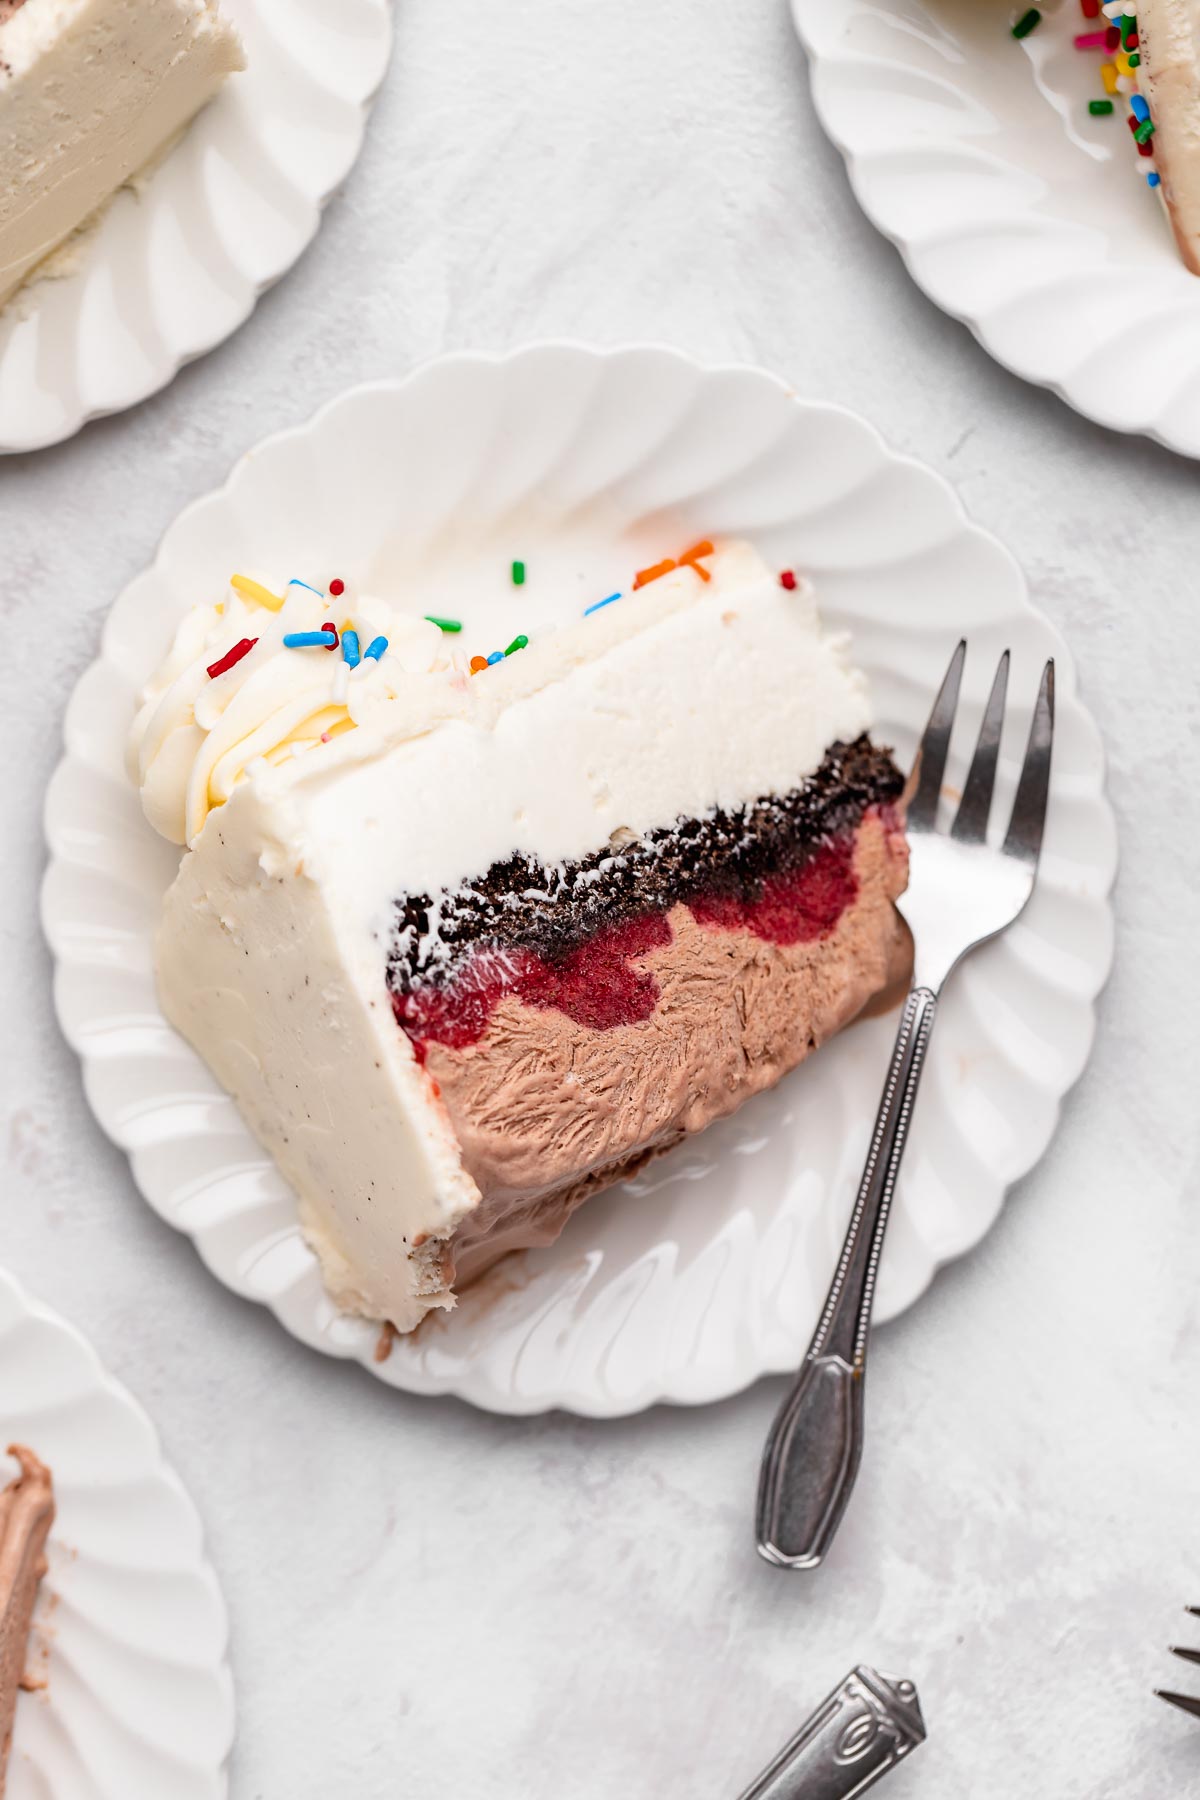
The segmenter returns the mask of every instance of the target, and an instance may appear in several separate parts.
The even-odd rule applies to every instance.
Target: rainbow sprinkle
[[[454,634],[461,632],[463,627],[461,621],[432,615],[424,615],[425,620],[439,628],[443,633]]]
[[[325,596],[324,591],[313,587],[309,584],[296,578],[292,578],[288,583],[288,588],[295,587],[301,587],[323,599]]]
[[[669,558],[637,572],[633,585],[634,592],[671,572],[679,566],[676,560]]]
[[[361,659],[359,638],[357,632],[351,629],[347,629],[342,632],[342,650],[344,662],[351,668],[357,667]]]
[[[667,558],[638,572],[632,585],[635,591],[668,574],[678,568],[689,568],[706,583],[711,579],[711,572],[703,566],[701,559],[714,554],[714,546],[707,538],[695,544],[681,554],[678,559]]]
[[[259,640],[256,638],[243,638],[221,658],[207,667],[207,674],[214,679],[233,667],[245,657]]]
[[[337,633],[321,629],[320,631],[297,632],[285,634],[282,641],[285,648],[302,648],[319,647],[333,649],[337,644]]]
[[[1042,20],[1042,13],[1035,7],[1030,7],[1012,27],[1012,36],[1017,39],[1022,39],[1030,34]]]
[[[526,578],[526,566],[523,560],[514,560],[511,565],[511,578],[514,586],[524,586]]]
[[[583,616],[586,617],[614,603],[622,598],[622,593],[619,591],[612,594],[584,609]]]
[[[527,636],[523,634],[519,634],[510,644],[503,653],[504,658],[510,656],[527,646],[529,641]]]
[[[364,659],[379,662],[388,649],[388,639],[381,635],[372,640],[364,653]]]
[[[283,607],[286,595],[276,595],[261,584],[242,575],[234,574],[230,579],[230,585],[245,599],[276,613]]]

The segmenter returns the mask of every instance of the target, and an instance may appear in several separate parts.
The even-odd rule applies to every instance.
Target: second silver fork
[[[878,1269],[894,1189],[941,988],[966,953],[1004,930],[1020,915],[1033,891],[1047,806],[1054,718],[1054,666],[1048,661],[1043,672],[1007,835],[999,848],[988,847],[987,836],[1006,700],[1009,652],[1000,659],[954,824],[948,833],[938,828],[938,807],[966,654],[963,641],[954,653],[917,751],[907,815],[911,862],[909,888],[899,904],[914,937],[914,972],[851,1222],[822,1315],[800,1371],[774,1422],[764,1453],[758,1494],[757,1536],[760,1555],[779,1567],[810,1568],[821,1563],[837,1531],[857,1475],[863,1444],[863,1389],[869,1328]]]

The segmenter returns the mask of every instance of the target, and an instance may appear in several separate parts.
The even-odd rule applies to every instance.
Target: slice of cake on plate
[[[1183,260],[1191,271],[1200,275],[1200,0],[1138,0],[1136,15],[1140,60],[1138,79],[1154,132],[1149,140],[1161,179],[1161,190]]]
[[[214,95],[228,74],[245,66],[239,40],[213,0],[0,0],[0,305],[32,270],[123,184],[149,163]]]
[[[0,1493],[0,1796],[4,1794],[6,1770],[19,1691],[26,1680],[27,1647],[38,1590],[46,1569],[45,1546],[55,1512],[51,1472],[27,1449],[13,1445],[7,1453],[19,1463],[19,1474]]]
[[[465,643],[458,621],[294,581],[281,594],[239,576],[219,603],[194,609],[147,693],[131,737],[131,768],[152,824],[188,849],[164,906],[157,971],[165,1013],[204,1056],[297,1192],[304,1226],[337,1302],[406,1331],[509,1249],[551,1242],[578,1203],[772,1084],[851,1019],[904,969],[905,942],[893,903],[907,876],[899,773],[868,737],[869,700],[844,638],[825,635],[806,585],[770,572],[746,544],[703,544],[635,576],[585,609],[573,601],[501,649]]]

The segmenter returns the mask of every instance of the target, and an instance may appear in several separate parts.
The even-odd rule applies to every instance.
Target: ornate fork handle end
[[[741,1800],[851,1800],[864,1793],[924,1741],[926,1733],[916,1688],[910,1680],[891,1678],[859,1664],[830,1695]]]

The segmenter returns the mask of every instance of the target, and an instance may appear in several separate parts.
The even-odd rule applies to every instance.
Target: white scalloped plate
[[[864,1151],[895,1022],[883,1018],[855,1026],[790,1079],[631,1184],[588,1203],[553,1249],[516,1258],[376,1364],[376,1329],[334,1312],[297,1227],[294,1198],[195,1054],[164,1023],[154,993],[151,934],[178,855],[148,829],[123,771],[123,742],[138,688],[164,653],[182,611],[241,567],[280,578],[323,569],[383,591],[398,571],[420,571],[429,610],[444,610],[463,569],[520,555],[586,596],[611,591],[610,576],[704,532],[749,536],[773,565],[810,572],[830,623],[851,628],[875,693],[879,735],[908,759],[954,640],[970,634],[967,699],[978,716],[998,651],[1012,645],[1017,711],[1003,769],[1009,782],[1043,658],[1059,657],[1059,723],[1051,814],[1040,890],[1021,923],[956,977],[939,1022],[883,1268],[881,1314],[896,1314],[923,1290],[938,1264],[975,1244],[995,1217],[1007,1187],[1040,1157],[1093,1041],[1093,1002],[1109,968],[1115,839],[1097,730],[1077,699],[1072,664],[1050,624],[1030,606],[1018,567],[996,541],[968,523],[950,489],[928,469],[890,453],[866,423],[834,407],[801,403],[769,375],[745,368],[706,369],[656,347],[605,353],[548,344],[501,359],[457,356],[426,366],[405,382],[359,388],[240,461],[226,487],[188,508],[109,616],[102,656],[80,682],[66,716],[66,754],[48,793],[44,923],[57,959],[56,1004],[99,1122],[129,1152],[140,1189],[234,1291],[267,1303],[296,1336],[412,1392],[453,1392],[493,1410],[621,1414],[660,1400],[710,1401],[798,1361],[830,1274]]]
[[[1070,39],[1085,26],[1076,0],[1043,0],[1044,22],[1021,43],[1009,35],[1015,7],[983,0],[791,0],[796,24],[809,55],[815,108],[828,134],[844,155],[855,194],[872,223],[898,246],[917,284],[945,311],[966,323],[989,352],[1013,373],[1052,390],[1083,415],[1116,430],[1144,433],[1185,455],[1200,457],[1200,282],[1179,261],[1164,211],[1144,183],[1122,117],[1091,118],[1086,103],[1099,95],[1098,54],[1075,51]]]
[[[0,452],[29,451],[68,439],[89,419],[129,408],[164,387],[183,365],[225,341],[251,314],[259,296],[292,267],[317,233],[322,207],[353,167],[361,148],[370,103],[386,72],[392,37],[390,0],[223,0],[246,43],[248,67],[225,86],[152,173],[116,196],[94,229],[84,234],[68,274],[27,284],[0,314]]]
[[[10,1442],[26,1444],[51,1467],[57,1511],[31,1636],[29,1666],[47,1685],[19,1697],[7,1785],[8,1800],[218,1800],[227,1793],[226,1765],[234,1733],[233,1687],[226,1654],[228,1631],[224,1602],[205,1554],[199,1516],[177,1477],[164,1461],[153,1425],[129,1393],[103,1370],[94,1351],[74,1327],[25,1294],[12,1277],[0,1270],[0,1450]],[[16,1469],[0,1469],[5,1482]]]

